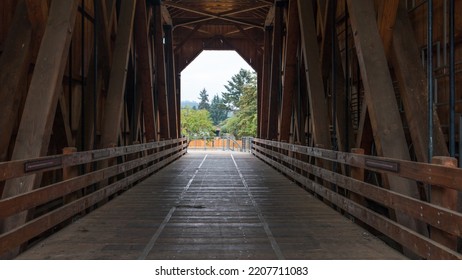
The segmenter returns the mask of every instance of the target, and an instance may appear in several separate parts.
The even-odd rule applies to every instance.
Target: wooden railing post
[[[78,166],[70,166],[68,167],[64,167],[63,170],[63,181],[76,177],[79,175]],[[69,194],[64,196],[63,199],[63,204],[66,204],[76,200],[77,199],[81,197],[81,189],[80,191]],[[77,148],[73,147],[66,147],[64,148],[63,149],[63,155],[69,155],[77,152]]]
[[[455,190],[440,186],[432,185],[431,190],[431,203],[453,210],[457,211],[457,204],[458,192]],[[453,250],[457,251],[457,236],[449,234],[437,228],[431,227],[430,234],[431,232],[431,239]],[[454,158],[443,156],[436,156],[432,158],[432,163],[449,167],[457,168],[457,160]],[[451,176],[451,174],[447,174],[447,176]]]
[[[364,168],[357,167],[351,166],[350,170],[352,178],[364,182],[365,175],[365,171]],[[361,195],[350,191],[348,193],[351,200],[363,206],[367,207],[367,202],[365,198]],[[365,154],[365,150],[361,148],[354,148],[350,151],[354,154],[363,155]],[[364,227],[368,226],[366,224],[360,221],[355,219],[355,222],[359,225],[363,227]]]

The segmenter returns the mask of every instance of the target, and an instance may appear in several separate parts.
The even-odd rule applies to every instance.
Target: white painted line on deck
[[[232,154],[231,153],[231,157],[237,170],[243,184],[254,207],[256,211],[260,221],[264,228],[266,234],[271,244],[272,248],[276,255],[279,260],[283,260],[285,259],[280,248],[271,231],[262,213],[251,192],[246,181],[241,172]]]
[[[176,206],[173,206],[168,213],[159,227],[146,246],[141,254],[138,258],[138,260],[145,260],[148,255],[153,248],[157,240],[170,220],[174,213],[177,208]],[[175,202],[175,204],[178,204],[183,198],[199,171],[206,159],[208,155],[206,154],[198,167],[195,171],[195,172],[183,190],[179,197]]]

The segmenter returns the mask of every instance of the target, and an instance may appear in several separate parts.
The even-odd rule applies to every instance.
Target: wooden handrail
[[[171,148],[146,157],[102,169],[50,185],[26,193],[0,200],[0,218],[4,218],[39,205],[81,189],[109,178],[123,173],[148,163],[166,155],[183,149],[182,145],[177,147]]]
[[[176,144],[185,142],[187,138],[175,139],[134,145],[109,148],[81,152],[65,155],[58,155],[36,158],[20,160],[4,162],[0,162],[0,181],[2,181],[35,173],[60,169],[64,167],[68,167],[78,165],[85,164],[117,157],[164,147],[168,145]],[[32,169],[27,170],[28,167]]]
[[[180,157],[186,153],[187,143],[186,138],[179,138],[170,140],[81,152],[77,152],[69,154],[0,163],[0,181],[11,179],[47,171],[62,169],[121,156],[127,156],[137,153],[145,152],[143,157],[128,157],[127,161],[113,166],[104,166],[100,169],[64,180],[18,195],[0,200],[0,218],[6,218],[16,214],[50,202],[100,182],[100,188],[84,196],[71,201],[63,201],[62,205],[58,208],[33,219],[22,225],[0,235],[0,256],[33,238],[80,213],[86,209],[105,200],[112,195],[124,189]],[[121,177],[123,174],[123,178],[106,185],[109,178]],[[154,152],[148,153],[154,148]]]
[[[329,182],[337,185],[343,188],[368,198],[389,207],[406,213],[414,218],[418,219],[447,232],[458,236],[462,236],[462,213],[457,212],[446,208],[423,201],[386,189],[339,174],[293,158],[283,155],[272,155],[281,160],[299,168]],[[271,151],[256,145],[255,149],[261,151],[265,154],[269,154]]]
[[[457,175],[453,175],[455,169],[432,164],[419,163],[339,152],[316,148],[259,139],[254,139],[253,154],[295,180],[330,203],[335,205],[346,212],[383,233],[417,254],[423,258],[434,259],[462,259],[462,255],[456,251],[456,248],[449,248],[398,223],[352,200],[347,197],[329,189],[309,178],[310,174],[323,180],[336,185],[344,189],[362,196],[397,211],[401,211],[412,217],[428,224],[451,235],[462,237],[462,213],[437,205],[406,196],[402,194],[337,173],[298,159],[295,154],[306,155],[356,167],[362,168],[384,173],[392,174],[422,182],[435,181],[429,177],[437,178],[445,176],[434,174],[442,171],[453,176],[460,176],[461,169],[457,169]],[[448,179],[443,182],[450,182],[448,188],[454,188],[454,183],[461,179],[456,178],[452,181]],[[425,170],[424,175],[418,174],[418,170]],[[446,185],[442,182],[438,182],[439,186]],[[421,179],[427,177],[426,181]]]
[[[148,175],[156,170],[161,168],[182,155],[183,154],[177,154],[165,161],[160,162],[130,176],[109,185],[86,196],[81,198],[28,222],[25,224],[9,232],[0,235],[0,255],[5,252],[22,244],[28,240],[57,225],[89,207],[95,205],[100,201],[124,188],[125,186],[134,182]]]
[[[443,185],[449,188],[462,191],[462,169],[457,169],[450,167],[440,165],[380,157],[361,155],[318,148],[278,142],[274,141],[258,139],[253,139],[254,142],[297,153],[352,166],[366,169],[384,174],[390,174],[432,185]]]

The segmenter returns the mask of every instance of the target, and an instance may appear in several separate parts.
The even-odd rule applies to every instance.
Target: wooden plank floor
[[[402,255],[319,201],[269,166],[249,154],[217,152],[203,153],[191,152],[104,206],[72,224],[20,255],[17,259],[404,259]]]

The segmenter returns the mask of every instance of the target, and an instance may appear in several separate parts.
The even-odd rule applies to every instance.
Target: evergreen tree
[[[255,73],[244,69],[240,69],[239,73],[233,76],[229,82],[228,80],[228,85],[225,85],[226,91],[222,93],[223,98],[224,102],[230,110],[235,110],[239,108],[239,101],[242,95],[243,95],[244,87],[249,84],[253,84],[256,83],[256,77]]]
[[[223,103],[223,99],[221,98],[217,95],[216,94],[213,98],[211,103],[209,113],[210,111],[210,116],[212,120],[214,125],[218,125],[219,124],[227,118],[228,112],[227,106]]]
[[[252,81],[246,84],[242,88],[242,94],[237,104],[236,104],[239,109],[235,112],[234,116],[226,120],[222,128],[222,132],[232,134],[239,138],[243,136],[256,136],[257,124],[257,88],[255,78]]]
[[[201,92],[200,90],[200,94],[199,98],[200,102],[198,106],[199,111],[200,110],[204,110],[202,109],[209,111],[210,107],[208,96],[206,89],[204,88]]]

